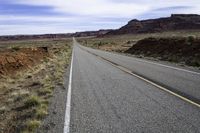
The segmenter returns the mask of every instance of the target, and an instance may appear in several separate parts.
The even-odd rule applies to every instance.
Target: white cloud
[[[0,15],[0,21],[4,20],[17,21],[15,20],[20,21],[24,21],[28,20],[31,21],[46,22],[56,22],[54,21],[61,22],[66,22],[71,21],[71,22],[79,20],[81,18],[73,17],[64,17],[56,16],[52,17],[48,16],[21,16],[5,15]]]
[[[109,17],[111,16],[116,17],[114,16],[121,17],[129,17],[143,13],[149,10],[149,9],[148,5],[143,4],[125,3],[119,3],[113,2],[106,0],[56,0],[56,3],[55,0],[19,0],[15,2],[18,3],[34,5],[46,5],[54,7],[54,10],[57,11],[65,13],[70,13],[78,15],[88,15],[92,16],[96,15]]]
[[[37,34],[52,33],[60,33],[65,30],[60,30],[63,28],[58,28],[58,26],[56,27],[43,26],[31,25],[8,25],[4,24],[6,25],[0,25],[0,29],[1,29],[0,35],[10,35],[25,34]],[[70,32],[70,30],[68,30],[66,31]]]
[[[56,33],[70,33],[79,31],[92,30],[98,30],[103,28],[107,29],[112,28],[116,28],[123,24],[120,22],[113,21],[109,20],[102,20],[97,18],[93,18],[83,17],[85,18],[79,17],[62,17],[56,16],[52,17],[48,16],[16,16],[8,15],[10,16],[4,15],[0,15],[0,28],[1,30],[0,35],[7,35],[26,34],[37,34]],[[90,20],[89,22],[87,21]]]
[[[126,17],[130,17],[138,15],[149,11],[158,8],[170,7],[175,6],[192,6],[196,7],[196,8],[192,10],[196,13],[200,13],[200,1],[198,0],[175,0],[177,1],[171,0],[131,0],[133,1],[127,0],[55,0],[17,0],[16,3],[20,3],[34,5],[45,5],[54,7],[54,10],[57,11],[65,13],[70,13],[80,15],[94,15],[107,16],[107,17],[111,16],[115,16],[122,17],[122,16]]]
[[[30,16],[20,15],[4,15],[0,13],[0,28],[1,30],[0,35],[7,34],[27,34],[32,33],[36,34],[47,33],[73,32],[77,31],[92,30],[111,28],[117,28],[124,24],[128,21],[137,17],[144,14],[148,14],[152,11],[156,9],[172,7],[181,6],[190,6],[193,8],[183,9],[179,9],[174,13],[195,13],[200,14],[200,0],[138,0],[81,0],[11,0],[15,3],[19,4],[23,4],[43,6],[51,6],[53,11],[58,12],[65,14],[65,15],[59,15],[47,16],[46,14],[42,14],[39,16],[34,15]],[[169,15],[174,12],[169,10],[163,11],[156,11],[162,18],[162,15]],[[1,22],[6,22],[4,21],[16,22],[16,24],[6,24],[8,23],[2,24]],[[119,20],[123,17],[123,21]],[[73,15],[66,15],[71,13]]]
[[[4,25],[0,25],[0,29],[1,29],[0,35],[11,35],[28,34],[42,34],[59,33],[73,33],[79,31],[85,31],[87,28],[87,31],[98,30],[102,28],[100,25],[80,25],[72,27],[71,26],[61,25],[54,24],[52,25],[14,25],[16,24],[10,25],[6,25],[6,24]],[[116,28],[116,27],[115,23],[109,23],[111,24],[105,23],[107,24],[103,27],[106,29],[112,28]]]

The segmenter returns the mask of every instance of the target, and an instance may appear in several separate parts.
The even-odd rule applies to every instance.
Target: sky
[[[115,29],[120,27],[124,25],[129,21],[133,19],[148,19],[171,16],[169,14],[176,14],[180,13],[187,14],[200,14],[200,0],[0,0],[0,35],[7,35],[30,34],[35,34],[58,33],[71,33],[81,31],[87,31],[103,29]]]

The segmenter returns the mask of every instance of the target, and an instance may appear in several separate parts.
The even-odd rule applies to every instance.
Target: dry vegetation
[[[99,37],[85,38],[79,38],[78,41],[82,44],[90,47],[104,49],[102,48],[107,47],[109,49],[111,47],[116,47],[116,46],[120,48],[119,50],[121,50],[121,48],[125,47],[124,49],[128,49],[126,47],[128,47],[129,48],[140,40],[145,38],[152,37],[184,37],[191,36],[200,37],[200,31],[176,31],[172,32],[168,32],[158,33],[140,34],[136,34],[120,35],[119,35],[103,37]],[[111,51],[115,51],[117,49],[110,49]]]
[[[199,67],[200,67],[200,38],[199,38],[191,36],[187,37],[179,37],[151,38],[153,37],[143,39],[139,41],[129,49],[125,52],[131,54],[148,57],[153,57],[162,60],[173,62],[180,63],[192,66]]]
[[[90,38],[80,38],[78,41],[82,44],[89,47],[101,49],[101,50],[112,51],[117,52],[126,53],[126,51],[136,44],[137,44],[137,42],[143,39],[150,38],[181,38],[185,37],[192,38],[199,38],[200,36],[200,32],[199,30],[197,31],[179,31],[169,32],[157,33],[141,34],[123,35],[110,36],[104,37],[94,38],[96,37]],[[170,58],[169,56],[169,60],[166,61],[177,62],[181,62],[184,60],[179,60],[178,56],[176,59],[176,60]],[[198,65],[194,65],[197,63],[189,63],[185,62],[186,65],[196,66],[200,66]],[[149,54],[138,55],[137,53],[137,57],[148,57]],[[161,60],[165,58],[159,58],[159,57],[155,59]],[[164,53],[165,52],[161,53],[164,57]],[[153,52],[152,55],[155,55]],[[175,58],[174,55],[172,58]],[[155,58],[155,57],[156,56],[152,57]],[[187,51],[190,52],[192,51]],[[156,50],[155,48],[154,50]],[[133,52],[132,54],[134,54]]]
[[[0,79],[0,133],[28,133],[35,132],[37,128],[41,125],[43,119],[48,113],[48,107],[50,98],[52,97],[55,86],[63,86],[63,75],[68,64],[70,60],[71,52],[71,40],[62,39],[60,40],[48,40],[30,41],[19,41],[10,43],[6,42],[1,47],[7,48],[9,47],[16,50],[20,49],[20,47],[36,47],[37,46],[41,47],[48,46],[49,56],[45,56],[42,60],[33,66],[29,68],[25,68],[19,71],[14,75],[2,75]],[[5,47],[5,44],[8,43],[7,46]],[[27,46],[25,43],[30,44]],[[4,51],[4,49],[1,50]]]

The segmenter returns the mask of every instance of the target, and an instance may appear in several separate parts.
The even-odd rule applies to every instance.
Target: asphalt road
[[[74,45],[74,50],[72,68],[73,68],[72,75],[70,114],[70,125],[69,129],[71,133],[132,133],[136,132],[157,133],[165,132],[196,133],[200,133],[200,108],[190,103],[162,90],[157,87],[125,72],[115,67],[106,61],[92,54],[95,54],[100,56],[125,67],[134,72],[161,85],[187,97],[196,102],[200,99],[200,76],[198,73],[176,69],[160,65],[149,63],[133,58],[92,49],[79,46],[75,40]]]

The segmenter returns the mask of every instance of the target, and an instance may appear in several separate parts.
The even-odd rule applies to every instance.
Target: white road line
[[[90,50],[84,49],[85,50],[89,53],[95,55],[101,59],[106,61],[115,67],[116,67],[121,70],[125,72],[130,74],[131,75],[136,77],[154,86],[157,88],[162,90],[168,93],[181,99],[184,101],[185,101],[199,108],[200,108],[200,104],[197,103],[191,100],[176,93],[172,91],[171,91],[164,87],[157,84],[134,73],[128,69],[122,66],[117,65],[113,62],[95,53],[88,51]],[[146,61],[142,61],[141,59],[141,62],[145,62],[154,64],[159,65],[170,68],[178,70],[183,70],[181,71],[189,72],[195,74],[200,74],[200,73],[195,72],[183,69],[181,69],[173,67],[160,64]],[[140,61],[139,58],[138,61]]]
[[[148,61],[137,59],[135,57],[135,60],[142,62],[143,62],[156,65],[169,68],[181,71],[188,72],[189,73],[196,74],[200,75],[200,73],[198,72],[188,70],[180,68],[175,67],[162,64],[158,63],[156,63]]]
[[[119,66],[114,66],[122,70],[123,71],[124,71],[142,80],[160,89],[173,95],[187,102],[196,106],[200,108],[200,105],[198,103],[194,102],[193,101],[178,94],[172,91],[168,90],[168,89],[157,84],[153,82],[138,75],[134,73],[123,67]]]
[[[90,52],[91,51],[86,50],[87,52],[98,57],[103,60],[108,62],[109,63],[113,66],[127,73],[140,79],[156,87],[157,88],[162,90],[168,93],[181,99],[184,101],[185,101],[199,108],[200,108],[200,104],[197,103],[189,99],[174,92],[169,90],[168,89],[153,82],[147,79],[145,79],[145,78],[138,75],[134,73],[128,69],[122,66],[118,65],[117,65],[113,62],[109,60],[105,59],[105,58],[98,55]]]
[[[72,78],[73,64],[74,50],[73,50],[72,54],[71,65],[69,78],[68,89],[67,100],[66,107],[65,118],[64,129],[64,133],[69,133],[70,129],[69,131],[70,125],[70,118],[71,104],[71,96],[72,82]]]
[[[115,64],[111,61],[105,59],[100,56],[97,55],[100,59],[104,60],[111,64],[113,66],[127,73],[140,79],[156,87],[157,88],[162,90],[170,94],[183,100],[184,101],[185,101],[199,108],[200,108],[200,104],[197,103],[189,99],[174,92],[169,90],[168,89],[153,82],[138,75],[134,73],[128,69],[122,66],[119,66]],[[96,54],[93,53],[93,55],[96,55]]]
[[[200,73],[198,72],[188,70],[181,68],[179,68],[171,66],[158,63],[148,61],[139,59],[135,58],[137,57],[132,57],[118,54],[114,53],[113,54],[122,56],[126,57],[133,58],[138,61],[140,62],[152,64],[164,67],[173,69],[186,72],[194,74],[200,75]],[[96,50],[101,52],[105,52],[109,54],[111,54],[109,52],[100,50]]]

